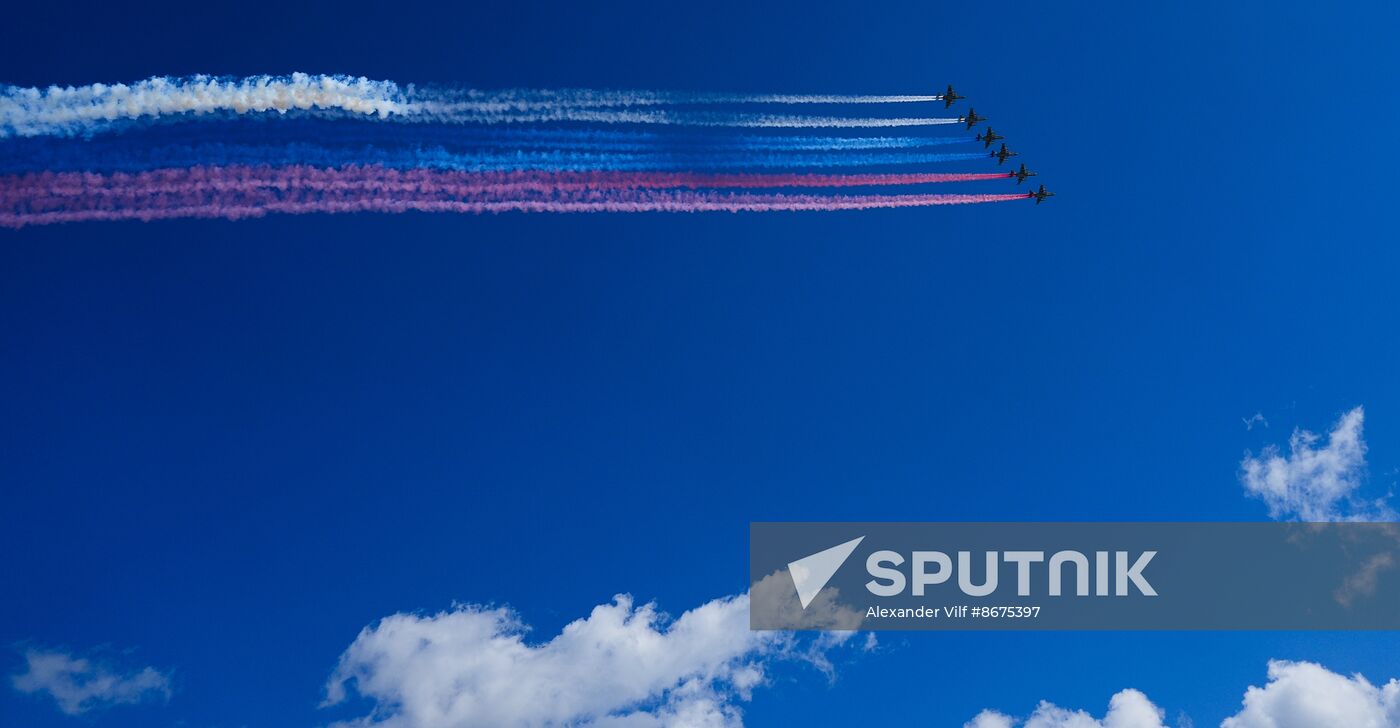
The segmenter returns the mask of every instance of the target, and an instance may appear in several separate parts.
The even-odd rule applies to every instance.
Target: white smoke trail
[[[456,103],[420,102],[415,106],[416,120],[445,123],[520,124],[556,122],[580,122],[610,124],[643,124],[701,127],[772,128],[891,128],[958,124],[962,121],[957,118],[899,117],[852,117],[789,115],[650,109],[593,109],[562,106],[535,110],[486,112]]]
[[[932,102],[944,100],[942,95],[824,95],[757,94],[745,96],[716,96],[707,103],[746,103],[769,104],[880,104]]]
[[[956,119],[873,119],[793,116],[684,111],[653,107],[762,104],[787,105],[816,104],[888,104],[938,100],[939,96],[744,94],[587,90],[508,90],[491,92],[453,89],[422,89],[363,78],[295,73],[289,76],[260,76],[237,79],[197,76],[189,78],[156,77],[132,84],[97,84],[75,87],[26,88],[0,85],[0,137],[90,134],[118,124],[182,115],[284,113],[295,111],[330,116],[483,124],[573,121],[701,126],[812,128],[867,128],[956,123]]]
[[[395,83],[342,76],[297,74],[285,77],[260,76],[241,79],[225,79],[203,76],[181,79],[158,77],[131,84],[98,84],[76,87],[23,88],[10,86],[0,87],[0,137],[82,133],[92,131],[114,122],[181,114],[205,114],[217,112],[249,113],[302,111],[330,111],[383,118],[410,112],[406,99]]]
[[[540,90],[524,89],[493,91],[465,90],[446,88],[417,88],[411,94],[414,101],[439,110],[457,109],[484,112],[532,111],[564,107],[573,108],[589,108],[712,105],[747,105],[758,104],[781,105],[864,105],[897,104],[941,101],[941,95],[850,95],[828,94],[744,94],[701,92],[680,92],[637,90],[604,90],[582,89]]]

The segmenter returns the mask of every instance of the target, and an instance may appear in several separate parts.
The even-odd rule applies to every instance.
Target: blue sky
[[[439,6],[248,3],[226,8],[152,3],[142,10],[38,4],[8,8],[0,35],[0,81],[22,85],[134,80],[158,74],[323,72],[493,88],[588,86],[747,91],[923,93],[953,81],[1060,194],[1048,204],[803,215],[355,216],[58,226],[0,233],[0,481],[3,485],[0,632],[6,675],[19,671],[25,647],[56,648],[171,672],[170,700],[67,717],[39,697],[0,690],[0,714],[7,725],[307,726],[365,714],[365,702],[319,710],[326,679],[361,628],[396,612],[438,611],[458,602],[511,605],[542,639],[623,591],[675,613],[744,589],[750,520],[1258,520],[1267,513],[1238,483],[1240,459],[1300,427],[1322,432],[1353,406],[1365,405],[1371,495],[1385,495],[1400,468],[1395,236],[1385,206],[1396,155],[1380,136],[1398,109],[1384,82],[1395,63],[1393,4],[1336,7],[1190,3],[1109,8],[934,3],[876,9],[831,4]],[[1400,638],[1389,634],[975,634],[887,635],[874,652],[839,655],[834,683],[811,668],[783,664],[743,708],[750,726],[797,721],[959,725],[986,706],[1026,715],[1040,698],[1101,713],[1113,693],[1135,686],[1169,712],[1216,726],[1273,658],[1310,660],[1382,681],[1400,675]]]

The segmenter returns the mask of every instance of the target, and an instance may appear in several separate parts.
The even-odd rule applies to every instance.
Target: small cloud
[[[1108,713],[1100,720],[1081,710],[1068,710],[1046,701],[1041,701],[1034,711],[1022,724],[1004,713],[993,710],[984,710],[964,725],[964,728],[1056,728],[1167,728],[1163,722],[1164,712],[1150,701],[1142,692],[1132,689],[1124,689],[1111,698]]]
[[[1257,412],[1248,418],[1241,418],[1247,430],[1251,430],[1257,425],[1261,425],[1266,428],[1268,428],[1269,424],[1268,420],[1263,416],[1261,412]]]
[[[964,724],[963,728],[1014,728],[1015,722],[1013,718],[997,711],[991,710],[983,710],[972,719]]]
[[[70,715],[78,715],[94,710],[121,704],[133,704],[148,700],[168,701],[171,695],[170,676],[148,667],[125,672],[90,659],[55,650],[30,649],[25,651],[27,670],[11,677],[14,689],[27,694],[43,693],[53,698],[61,711]]]
[[[1369,557],[1358,571],[1348,576],[1334,594],[1334,598],[1343,606],[1348,607],[1359,598],[1373,595],[1376,591],[1380,575],[1396,566],[1394,555],[1388,552],[1382,552]]]
[[[1321,435],[1296,428],[1289,439],[1289,450],[1285,455],[1277,446],[1266,447],[1257,457],[1247,453],[1241,463],[1240,479],[1247,493],[1264,501],[1271,517],[1278,520],[1321,521],[1373,521],[1394,519],[1395,513],[1383,500],[1369,502],[1358,499],[1357,492],[1367,476],[1367,446],[1363,437],[1364,409],[1358,406],[1343,415],[1334,425],[1323,444]]]

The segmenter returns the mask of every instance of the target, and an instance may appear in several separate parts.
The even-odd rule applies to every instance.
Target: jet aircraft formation
[[[1020,154],[1010,150],[1004,141],[1005,137],[997,133],[989,125],[975,136],[975,140],[983,143],[985,149],[989,150],[989,156],[997,160],[999,166],[1011,158]],[[965,129],[972,130],[977,124],[989,121],[987,117],[977,114],[974,108],[969,107],[967,113],[957,118],[959,122],[965,124]],[[945,109],[950,108],[955,102],[967,98],[955,92],[953,85],[949,84],[941,96],[945,104]],[[1042,184],[1036,192],[1026,194],[1028,199],[1034,199],[1037,205],[1055,195]],[[1023,162],[1017,171],[1011,175],[1018,185],[1038,174],[1029,170]],[[1002,142],[996,151],[990,151],[992,144]]]
[[[293,74],[251,77],[163,76],[127,83],[25,88],[0,84],[0,228],[117,220],[240,219],[276,214],[420,213],[491,214],[503,213],[824,212],[987,204],[1051,197],[1049,190],[984,193],[982,183],[1013,179],[1019,185],[1035,174],[1022,164],[1015,172],[1006,163],[1017,154],[977,111],[943,112],[966,99],[950,86],[941,94],[730,93],[618,89],[477,89],[453,85],[428,87],[340,75]],[[944,172],[933,165],[994,159],[999,171]],[[911,111],[942,102],[935,115]]]

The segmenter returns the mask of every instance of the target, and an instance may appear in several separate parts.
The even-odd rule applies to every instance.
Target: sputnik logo
[[[862,536],[789,563],[788,570],[791,576],[802,607],[805,610],[844,563],[865,537]]]

